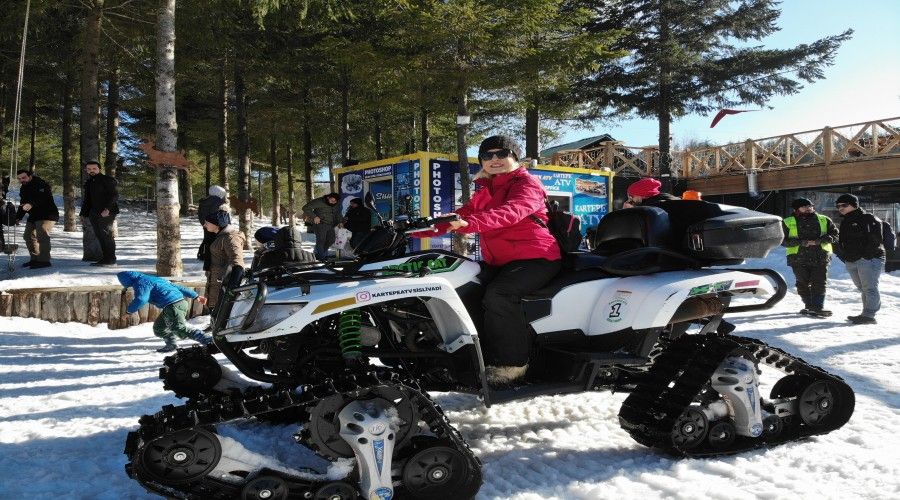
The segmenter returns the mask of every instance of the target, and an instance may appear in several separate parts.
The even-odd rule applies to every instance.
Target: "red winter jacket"
[[[471,200],[455,212],[470,225],[456,231],[460,233],[480,233],[480,243],[483,260],[490,265],[501,266],[515,260],[542,259],[553,261],[561,259],[560,249],[555,239],[546,228],[541,226],[530,216],[535,215],[546,224],[547,220],[544,189],[540,180],[522,167],[510,172],[476,180],[477,189]]]

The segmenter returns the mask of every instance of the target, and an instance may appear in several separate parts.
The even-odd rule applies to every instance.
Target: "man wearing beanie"
[[[832,312],[824,309],[826,289],[827,271],[831,257],[833,244],[838,241],[838,231],[831,219],[821,214],[817,214],[811,201],[805,198],[797,198],[792,202],[793,214],[783,220],[783,232],[785,236],[782,246],[787,247],[787,261],[795,274],[797,290],[805,306],[799,313],[815,317],[828,317]]]
[[[858,198],[851,194],[842,194],[836,201],[836,207],[843,218],[840,225],[840,235],[835,252],[844,263],[854,283],[862,293],[863,310],[861,314],[847,317],[853,324],[876,324],[875,316],[881,305],[878,283],[885,264],[885,253],[883,243],[882,224],[880,219],[860,208]]]
[[[678,200],[678,198],[668,193],[660,193],[661,182],[652,178],[643,178],[629,185],[627,192],[628,197],[626,203],[632,206],[657,206],[660,202],[672,200]]]
[[[330,193],[312,200],[303,206],[302,210],[307,221],[307,225],[312,225],[316,240],[314,251],[316,258],[323,262],[328,256],[328,250],[334,243],[336,239],[335,227],[341,222],[341,208],[339,204],[339,193]]]
[[[226,271],[229,266],[244,269],[244,259],[243,250],[245,242],[244,234],[238,228],[231,224],[231,218],[229,213],[223,210],[219,210],[208,215],[204,221],[204,228],[208,231],[215,234],[213,241],[210,245],[209,258],[209,272],[206,289],[206,295],[208,299],[208,306],[214,316]]]
[[[208,196],[201,199],[198,203],[198,215],[199,223],[203,226],[207,216],[219,210],[228,211],[229,209],[226,199],[226,190],[222,187],[218,185],[211,185],[208,190]],[[204,262],[203,267],[204,271],[209,271],[209,246],[215,238],[215,233],[208,232],[204,227],[204,237],[198,252],[197,258]]]

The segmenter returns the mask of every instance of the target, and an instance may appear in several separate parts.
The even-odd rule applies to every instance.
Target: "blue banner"
[[[530,172],[540,178],[551,200],[560,201],[560,207],[578,217],[581,221],[581,229],[584,234],[588,228],[596,226],[609,209],[609,176],[532,169]]]

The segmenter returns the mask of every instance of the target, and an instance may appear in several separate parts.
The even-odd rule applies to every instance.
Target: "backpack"
[[[896,250],[896,235],[890,223],[885,220],[882,220],[883,245],[886,252],[890,253]]]
[[[570,213],[560,210],[558,202],[552,202],[545,200],[547,209],[548,221],[546,224],[538,217],[532,214],[531,218],[541,226],[547,228],[556,240],[563,254],[578,251],[581,245],[583,237],[581,233],[580,226],[581,222],[579,218]]]

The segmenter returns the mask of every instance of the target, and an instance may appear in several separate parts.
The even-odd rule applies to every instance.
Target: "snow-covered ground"
[[[482,408],[474,397],[443,393],[436,398],[484,462],[485,483],[479,498],[644,498],[900,498],[900,274],[882,276],[882,308],[876,326],[852,326],[843,317],[860,312],[859,297],[839,260],[830,269],[828,305],[836,312],[832,319],[818,320],[796,315],[802,304],[793,292],[772,310],[734,316],[738,334],[760,338],[845,378],[857,393],[856,413],[846,426],[826,436],[724,458],[675,460],[639,445],[619,428],[616,415],[625,394],[596,393],[542,398]],[[123,448],[126,432],[136,428],[139,416],[180,401],[164,391],[156,376],[163,356],[152,351],[161,344],[146,324],[119,331],[77,324],[53,324],[34,319],[0,318],[0,498],[150,498],[138,484],[125,476]],[[34,271],[17,270],[15,278],[0,282],[0,288],[115,283],[115,272],[122,269],[153,270],[155,233],[151,215],[129,212],[120,218],[119,269],[91,268],[81,261],[80,233],[54,232],[53,267]],[[281,467],[322,466],[291,439],[295,427],[240,424],[219,431],[240,441],[250,454],[268,454],[269,465]],[[182,234],[186,277],[202,277],[199,265],[193,258],[201,237],[199,225],[192,219],[185,221]],[[776,250],[769,258],[746,265],[779,269],[792,282],[782,251]]]

